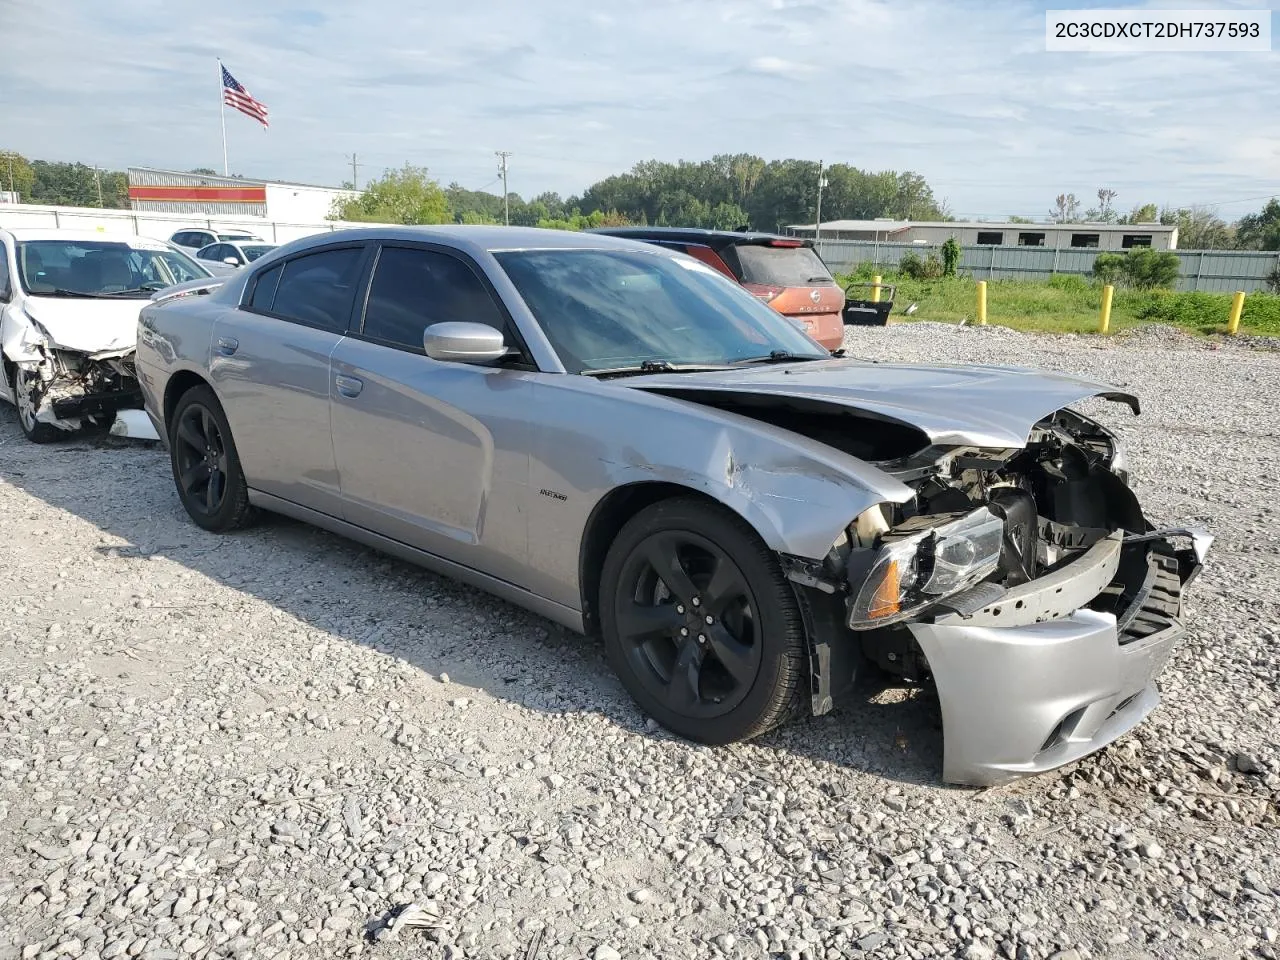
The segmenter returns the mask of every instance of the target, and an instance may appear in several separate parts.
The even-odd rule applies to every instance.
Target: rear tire
[[[254,520],[256,512],[249,503],[246,483],[226,416],[216,396],[208,386],[194,386],[180,397],[169,420],[169,447],[173,477],[182,503],[191,519],[202,528],[214,532],[227,532],[247,526]]]
[[[771,551],[746,522],[723,507],[692,497],[663,501],[646,508],[626,523],[609,549],[603,566],[598,606],[607,655],[624,686],[644,711],[675,734],[701,743],[722,744],[753,738],[801,713],[807,696],[808,646],[798,601]]]

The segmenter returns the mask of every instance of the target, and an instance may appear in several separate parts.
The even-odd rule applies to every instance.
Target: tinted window
[[[468,264],[448,254],[418,249],[386,247],[381,251],[375,271],[366,308],[363,333],[369,337],[422,352],[424,328],[435,323],[457,321],[482,323],[504,331],[505,325],[502,315],[489,293]]]
[[[831,285],[835,283],[826,266],[813,249],[805,247],[775,246],[743,244],[731,248],[737,256],[741,269],[741,282],[786,286],[808,286]]]
[[[264,311],[270,311],[282,268],[279,264],[260,274],[256,281],[250,301],[249,306],[257,310]]]
[[[1003,245],[1003,233],[998,231],[979,231],[977,235],[977,245]]]
[[[11,295],[7,250],[3,244],[0,244],[0,298],[7,302]]]
[[[245,258],[251,263],[263,255],[275,249],[275,245],[263,244],[255,245],[242,245],[241,250]]]
[[[285,262],[272,303],[271,312],[282,317],[336,332],[346,332],[363,250],[359,248],[340,248],[299,257]]]
[[[201,259],[212,260],[220,259],[222,255],[219,251],[223,249],[222,245],[215,244],[203,248],[196,252],[197,257]]]

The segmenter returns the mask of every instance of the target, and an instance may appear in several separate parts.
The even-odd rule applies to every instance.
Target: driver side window
[[[2,243],[0,243],[0,301],[5,303],[10,302],[12,295],[11,280],[8,259],[8,248]]]
[[[449,254],[426,249],[385,246],[380,252],[370,288],[362,330],[364,336],[375,341],[420,353],[424,353],[423,336],[426,327],[436,323],[460,321],[485,324],[503,332],[509,342],[511,338],[502,312],[481,280],[469,264]]]

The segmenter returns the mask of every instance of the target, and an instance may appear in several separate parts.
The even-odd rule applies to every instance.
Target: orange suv
[[[594,232],[647,242],[684,252],[716,268],[782,314],[802,321],[809,336],[828,349],[835,350],[842,345],[845,294],[815,251],[813,241],[764,233],[639,226],[631,227],[597,228]]]

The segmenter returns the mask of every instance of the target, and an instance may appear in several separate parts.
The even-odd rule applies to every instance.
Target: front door
[[[346,519],[388,537],[523,586],[527,548],[528,429],[521,417],[533,392],[532,374],[516,369],[434,361],[425,356],[422,333],[429,324],[448,321],[487,323],[509,334],[505,315],[473,266],[451,253],[421,245],[383,245],[376,261],[362,327],[333,351],[333,441]]]

